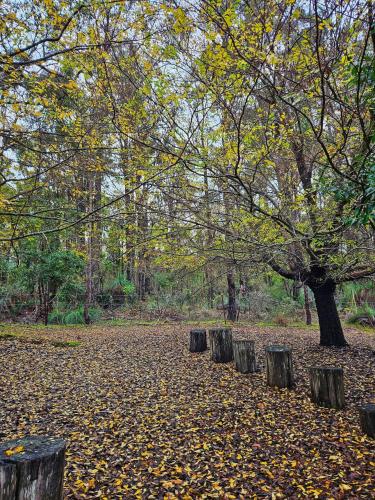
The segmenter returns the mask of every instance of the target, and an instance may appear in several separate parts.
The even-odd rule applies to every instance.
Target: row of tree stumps
[[[254,341],[241,339],[233,341],[231,328],[216,328],[208,330],[208,341],[211,352],[211,359],[217,363],[225,363],[234,361],[236,370],[242,373],[251,373],[259,371],[256,358]],[[322,366],[323,367],[311,367],[309,371],[310,381],[311,399],[316,405],[330,408],[341,409],[345,406],[344,383],[344,373],[342,368]],[[295,386],[293,367],[292,352],[289,347],[281,345],[269,345],[265,352],[267,385],[282,388],[291,388]],[[360,408],[360,422],[363,432],[370,437],[375,438],[375,404],[368,404]],[[207,348],[206,329],[195,329],[190,331],[190,352],[204,352]]]

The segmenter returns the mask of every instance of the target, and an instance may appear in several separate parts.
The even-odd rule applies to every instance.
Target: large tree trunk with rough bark
[[[332,279],[328,278],[322,283],[317,284],[309,283],[308,284],[314,295],[319,320],[320,332],[320,345],[325,346],[330,346],[343,347],[347,345],[343,332],[340,320],[338,313],[334,295],[336,285]]]

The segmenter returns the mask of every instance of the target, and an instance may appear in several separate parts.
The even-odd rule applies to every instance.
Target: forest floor
[[[211,498],[229,499],[268,498],[374,499],[375,442],[360,432],[357,407],[375,398],[375,335],[350,329],[346,333],[350,348],[334,349],[318,347],[318,332],[312,329],[234,326],[234,335],[255,340],[262,372],[246,375],[238,374],[231,364],[213,364],[208,353],[192,354],[188,351],[189,324],[151,326],[109,326],[40,328],[9,325],[0,329],[0,441],[31,434],[62,436],[68,441],[65,489],[66,498],[136,499]],[[340,411],[315,407],[309,400],[308,367],[327,364],[344,367],[347,407]],[[263,347],[271,343],[285,343],[293,348],[296,386],[292,391],[269,388],[265,383]]]

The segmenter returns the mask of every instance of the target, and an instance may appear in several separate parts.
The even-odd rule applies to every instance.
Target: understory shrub
[[[60,311],[56,310],[51,312],[48,317],[48,322],[51,324],[61,324],[65,325],[72,324],[84,324],[84,310],[83,306],[76,309],[68,311]],[[89,313],[90,321],[93,322],[98,321],[100,318],[102,313],[101,309],[97,308],[89,308]]]
[[[347,318],[347,322],[351,324],[359,324],[365,326],[371,326],[375,327],[375,308],[374,308],[366,304],[356,309],[356,311]]]
[[[279,326],[286,327],[288,326],[289,322],[288,323],[288,319],[285,315],[281,314],[278,314],[274,319],[274,323]]]

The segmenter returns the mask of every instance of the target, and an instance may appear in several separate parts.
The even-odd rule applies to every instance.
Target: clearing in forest
[[[374,399],[375,336],[350,330],[346,332],[350,348],[332,349],[319,347],[317,331],[289,328],[234,327],[234,337],[254,339],[260,365],[264,364],[264,347],[272,343],[281,343],[292,347],[297,388],[291,391],[266,387],[264,369],[258,373],[243,375],[236,372],[232,364],[213,364],[208,353],[192,354],[188,351],[189,325],[99,326],[87,328],[34,329],[17,327],[13,330],[21,336],[2,336],[0,343],[1,376],[0,437],[2,441],[30,434],[45,434],[64,437],[68,442],[65,490],[67,498],[138,499],[149,498],[234,498],[373,498],[373,478],[375,463],[374,441],[360,433],[357,407]],[[346,407],[341,411],[319,408],[309,401],[308,367],[333,364],[344,368]]]

